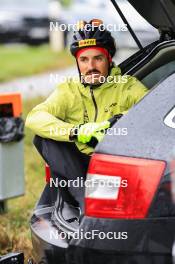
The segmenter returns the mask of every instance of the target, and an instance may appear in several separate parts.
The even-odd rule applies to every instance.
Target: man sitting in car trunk
[[[102,140],[107,130],[111,125],[111,119],[114,115],[116,120],[124,114],[147,93],[146,87],[134,77],[127,75],[122,76],[120,68],[116,66],[112,61],[112,57],[115,55],[116,49],[115,41],[110,32],[103,28],[102,21],[95,19],[87,23],[82,21],[79,26],[73,37],[73,41],[70,48],[72,55],[75,57],[80,77],[80,81],[70,80],[63,83],[42,103],[36,106],[27,116],[26,125],[37,135],[34,140],[35,145],[42,156],[49,165],[51,169],[52,177],[57,178],[60,183],[63,179],[67,184],[59,188],[64,201],[74,206],[79,206],[83,208],[84,187],[81,186],[77,187],[70,186],[69,181],[82,178],[85,180],[87,170],[91,155],[93,153],[95,144]]]

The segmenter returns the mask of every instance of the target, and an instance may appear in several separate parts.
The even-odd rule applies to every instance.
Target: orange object
[[[22,101],[21,94],[16,92],[14,93],[6,93],[0,94],[0,107],[2,106],[6,107],[4,106],[9,106],[9,104],[12,108],[12,116],[17,117],[19,117],[22,113]]]

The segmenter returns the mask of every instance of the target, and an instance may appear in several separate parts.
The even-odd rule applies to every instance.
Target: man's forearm
[[[45,138],[49,138],[58,141],[71,141],[69,137],[70,133],[70,130],[76,125],[68,123],[61,120],[48,113],[49,112],[39,111],[33,112],[31,111],[28,115],[26,121],[26,127],[30,128],[35,134]]]

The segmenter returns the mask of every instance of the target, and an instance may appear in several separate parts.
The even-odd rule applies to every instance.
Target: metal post
[[[62,10],[61,8],[61,4],[57,1],[55,0],[53,0],[49,2],[49,16],[50,22],[52,25],[49,31],[49,39],[51,50],[55,52],[59,52],[63,50],[64,48],[64,31],[61,30],[59,26],[60,22],[60,14]]]

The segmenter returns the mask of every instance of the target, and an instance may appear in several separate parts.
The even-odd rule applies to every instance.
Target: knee
[[[33,143],[36,148],[40,154],[40,155],[44,156],[43,155],[45,151],[45,147],[46,149],[48,139],[40,137],[41,136],[35,135],[34,140],[33,138]]]

